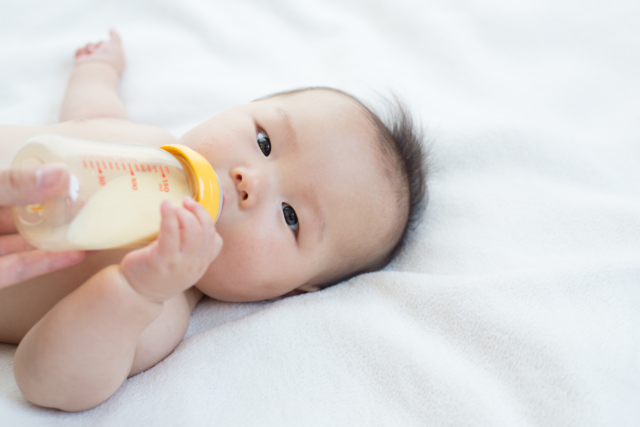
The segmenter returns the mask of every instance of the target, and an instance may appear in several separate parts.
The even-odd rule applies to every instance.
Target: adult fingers
[[[35,248],[28,243],[24,238],[17,234],[12,235],[0,236],[0,256],[2,256],[18,252],[22,252],[31,250]]]
[[[0,206],[15,205],[24,205],[41,202],[56,195],[64,189],[68,184],[69,175],[66,170],[58,166],[44,166],[46,167],[13,169],[0,170]]]
[[[10,208],[6,207],[0,206],[0,235],[13,234],[17,233],[17,229],[14,222],[12,217]]]
[[[0,289],[26,280],[38,276],[77,264],[84,259],[85,253],[82,251],[60,252],[47,252],[43,250],[34,250],[30,251],[17,253],[0,257]]]

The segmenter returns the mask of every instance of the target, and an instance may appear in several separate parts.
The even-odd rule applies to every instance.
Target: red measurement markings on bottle
[[[98,173],[98,181],[100,186],[106,185],[106,178],[104,175],[103,170],[106,170],[106,164],[103,160],[101,168],[101,162],[98,160],[95,161],[95,165],[93,160],[89,160],[87,164],[87,159],[83,159],[82,162],[84,168],[97,169]]]
[[[99,183],[102,187],[107,184],[107,180],[104,174],[105,170],[114,170],[114,164],[116,170],[125,172],[128,170],[131,177],[131,187],[135,192],[139,188],[136,176],[136,172],[149,172],[160,173],[163,179],[159,186],[159,191],[164,192],[170,192],[170,188],[168,179],[166,179],[166,175],[170,174],[170,167],[165,165],[137,163],[135,160],[130,162],[119,162],[111,158],[105,158],[105,160],[97,159],[82,159],[84,168],[97,169]]]
[[[169,183],[167,179],[163,179],[162,181],[163,182],[159,184],[159,191],[162,192],[170,192]]]
[[[98,175],[99,185],[102,186],[106,185],[106,179],[104,175],[103,176],[103,171],[100,167],[100,164],[97,160],[96,164],[98,169]]]
[[[133,191],[137,191],[138,189],[137,180],[134,173],[130,163],[128,163],[129,170],[132,177],[131,179],[132,189]]]

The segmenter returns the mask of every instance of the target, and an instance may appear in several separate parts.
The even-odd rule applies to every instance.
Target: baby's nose
[[[263,180],[258,172],[247,168],[235,168],[231,170],[231,177],[236,186],[240,206],[244,208],[248,208],[256,204],[258,200],[258,195],[261,190]]]
[[[246,192],[247,182],[244,178],[242,172],[237,171],[232,174],[232,178],[235,184],[239,195],[240,201],[248,200],[248,193]]]

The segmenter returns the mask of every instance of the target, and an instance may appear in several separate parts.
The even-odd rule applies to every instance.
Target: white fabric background
[[[194,0],[126,1],[3,1],[0,5],[0,124],[39,125],[55,123],[76,48],[106,37],[109,26],[121,31],[128,61],[120,91],[133,120],[162,127],[178,136],[217,112],[276,91],[312,85],[332,85],[374,102],[379,94],[396,93],[405,99],[432,139],[430,206],[409,249],[385,271],[366,275],[322,292],[272,303],[234,304],[205,301],[196,308],[187,338],[159,365],[129,380],[106,403],[84,413],[70,414],[34,407],[21,396],[12,375],[13,346],[0,345],[0,426],[111,426],[166,425],[265,426],[464,426],[632,426],[640,424],[640,110],[640,3],[634,0],[440,1],[243,0],[231,2]]]

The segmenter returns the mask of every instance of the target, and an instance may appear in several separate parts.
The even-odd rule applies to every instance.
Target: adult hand
[[[69,177],[67,171],[59,167],[48,166],[37,168],[0,170],[0,289],[23,281],[41,275],[76,264],[83,260],[85,255],[85,251],[52,252],[36,249],[28,243],[18,234],[12,218],[9,206],[14,205],[24,205],[42,202],[67,189]]]

